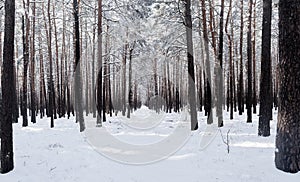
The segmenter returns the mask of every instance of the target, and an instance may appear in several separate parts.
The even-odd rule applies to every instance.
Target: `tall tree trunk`
[[[30,29],[29,10],[29,0],[27,0],[27,2],[26,4],[24,0],[23,2],[25,10],[25,19],[23,22],[23,29],[22,27],[23,33],[23,53],[24,57],[23,84],[23,97],[22,95],[23,101],[22,107],[23,113],[23,125],[21,126],[25,127],[28,126],[27,105],[27,81],[28,73],[29,55],[29,33]]]
[[[227,35],[229,48],[229,83],[228,87],[229,87],[228,91],[230,110],[230,119],[233,119],[233,54],[233,41],[231,33],[231,30],[229,33],[228,29],[228,25],[230,21],[231,23],[231,29],[233,25],[232,22],[232,0],[230,0],[229,9],[226,22],[226,26],[225,31]]]
[[[279,3],[279,65],[279,104],[278,117],[276,141],[275,163],[277,168],[283,171],[293,173],[300,171],[300,152],[299,148],[300,144],[300,109],[299,105],[300,101],[300,64],[299,60],[300,54],[300,33],[299,29],[300,21],[300,5],[298,0],[280,0]]]
[[[15,16],[15,0],[5,0],[5,22],[4,39],[3,70],[1,82],[2,84],[2,110],[0,126],[1,130],[0,134],[1,140],[1,149],[0,158],[1,162],[0,171],[2,174],[10,172],[14,167],[13,139],[13,129],[12,124],[13,120],[13,102],[12,98],[13,90],[16,89],[13,81],[14,68],[13,64],[14,54],[14,38]]]
[[[92,106],[93,118],[96,118],[96,104],[95,100],[96,102],[95,85],[95,66],[96,50],[96,26],[94,26],[93,29],[93,36],[92,41],[93,45],[92,58],[92,85],[91,96]],[[94,21],[96,25],[96,17],[97,17],[96,15],[97,11],[95,9],[94,17]]]
[[[198,101],[199,111],[202,112],[203,101],[202,82],[202,69],[203,69],[201,65],[203,65],[204,68],[204,59],[202,59],[203,62],[199,61],[198,65],[198,69],[196,69],[198,74],[197,78],[198,78],[197,84],[198,86]],[[204,58],[203,42],[204,36],[202,36],[202,28],[201,23],[202,25],[201,19],[199,19],[199,30],[198,28],[199,37],[200,55],[201,58]],[[200,6],[198,9],[198,14],[200,18],[201,15],[200,10]],[[178,85],[177,78],[176,79],[176,86]],[[176,70],[178,70],[177,65],[177,61],[176,64]],[[205,84],[205,81],[204,82]],[[177,89],[176,90],[177,92]]]
[[[2,45],[3,47],[2,42],[2,32],[0,29],[0,75],[2,72],[2,68],[3,62],[2,64],[3,58],[2,54],[3,55]],[[0,27],[2,27],[3,26],[2,21],[2,11],[0,11]]]
[[[255,0],[253,4],[253,31],[252,46],[252,50],[253,66],[253,113],[256,114],[257,99],[256,84],[256,0]]]
[[[224,0],[221,0],[220,22],[219,44],[218,55],[218,59],[216,64],[215,77],[216,79],[215,84],[216,82],[215,89],[216,89],[215,93],[217,97],[217,100],[216,105],[217,103],[216,109],[218,120],[218,127],[222,127],[224,125],[223,120],[223,98],[224,100],[223,91],[224,90],[223,87],[224,83],[223,82],[223,58],[223,38],[224,34],[223,30],[224,24]]]
[[[36,3],[34,2],[33,1],[32,10],[33,15],[32,20],[32,27],[31,44],[31,53],[30,58],[31,56],[30,63],[30,78],[31,98],[31,121],[32,123],[36,123],[36,98],[35,81],[35,15]]]
[[[127,114],[127,118],[130,118],[130,114],[132,109],[133,102],[133,98],[132,81],[132,56],[134,48],[135,45],[133,45],[132,46],[129,51],[129,71],[128,75],[129,73],[128,80],[128,99]],[[133,43],[134,44],[135,44],[135,42]]]
[[[126,42],[124,46],[123,54],[122,65],[122,93],[123,91],[122,96],[122,116],[125,116],[126,110],[126,70],[127,56],[128,44],[126,39]],[[127,35],[128,38],[128,33],[126,33]]]
[[[57,119],[57,115],[56,112],[57,110],[59,117],[61,114],[61,99],[60,90],[60,86],[59,65],[59,60],[58,43],[58,35],[56,21],[55,13],[55,9],[56,3],[53,3],[53,9],[52,7],[53,15],[54,32],[55,46],[55,52],[56,68],[57,92],[57,102],[56,102],[56,98],[54,96],[54,102],[57,103],[57,104],[54,104],[55,107],[54,112],[54,119]],[[55,90],[54,88],[53,90]],[[53,95],[55,96],[55,94]],[[57,105],[57,108],[56,106]]]
[[[97,125],[100,126],[102,125],[101,120],[101,112],[103,108],[102,94],[102,71],[103,67],[102,60],[102,0],[98,0],[98,33],[97,31],[98,36],[97,43],[98,47],[97,58],[98,66],[97,85]]]
[[[89,63],[88,59],[89,61],[88,54],[89,56],[88,49],[88,39],[87,30],[88,32],[87,27],[87,21],[85,21],[85,50],[86,48],[85,53],[86,58],[85,65],[86,72],[85,79],[86,77],[85,84],[86,88],[85,89],[85,106],[86,116],[88,116],[89,112]]]
[[[63,20],[62,35],[62,47],[61,60],[60,64],[61,62],[61,81],[60,88],[61,94],[60,92],[61,98],[61,112],[59,117],[64,117],[66,112],[66,102],[65,87],[66,81],[64,73],[65,69],[67,65],[64,64],[64,62],[66,58],[66,47],[65,34],[66,28],[65,30],[66,25],[65,16],[65,1],[63,0],[63,15],[62,22]]]
[[[240,28],[240,43],[239,47],[240,63],[239,77],[239,81],[238,88],[239,86],[238,93],[238,97],[239,115],[241,115],[244,111],[244,86],[243,69],[243,40],[244,22],[243,15],[244,13],[243,8],[244,10],[243,1],[245,0],[241,0],[241,8],[240,6],[241,11],[240,16],[241,18],[240,23],[241,21]]]
[[[207,117],[207,124],[212,124],[212,117],[209,117],[211,113],[211,91],[210,87],[211,81],[210,67],[209,50],[208,43],[209,43],[207,27],[205,0],[202,0],[202,10],[203,36],[204,41],[205,59],[204,63],[205,70],[204,89],[204,106],[205,114]]]
[[[79,123],[80,128],[80,132],[83,132],[85,129],[85,125],[83,116],[82,99],[82,80],[81,75],[80,50],[80,43],[79,24],[79,11],[78,4],[77,0],[73,0],[74,25],[75,39],[75,101],[76,117],[76,121],[80,122]]]
[[[50,8],[51,10],[50,2],[52,1],[48,0],[47,11],[48,21],[48,25],[47,27],[46,19],[43,7],[43,11],[45,23],[45,25],[47,40],[48,53],[49,65],[47,68],[47,77],[48,97],[48,107],[47,116],[51,118],[50,123],[50,127],[53,128],[54,126],[54,102],[55,98],[53,78],[53,74],[52,57],[52,30],[51,21]]]
[[[248,17],[248,23],[247,42],[247,60],[248,58],[247,67],[247,106],[247,123],[252,123],[252,96],[253,98],[252,91],[252,52],[252,35],[251,37],[252,31],[252,10],[253,0],[249,0]]]
[[[186,0],[185,7],[185,22],[186,30],[187,50],[188,70],[188,95],[190,107],[191,119],[191,130],[197,130],[198,128],[197,112],[196,107],[195,85],[195,81],[194,64],[193,49],[192,30],[192,26],[191,7],[191,0]]]
[[[272,5],[272,0],[264,0],[263,2],[263,6],[262,35],[262,47],[261,66],[261,70],[260,93],[260,105],[259,118],[258,135],[263,136],[270,136],[270,120],[269,113],[270,109],[269,108],[272,103],[271,100],[270,96],[271,90],[271,69],[272,71],[271,64],[271,27]]]
[[[41,44],[42,44],[41,34],[41,30],[39,30],[39,38],[38,36],[39,43],[39,50],[40,68],[40,114],[42,118],[44,115],[44,110],[46,106],[46,110],[48,110],[47,105],[47,100],[46,87],[44,75],[44,60],[42,50]]]

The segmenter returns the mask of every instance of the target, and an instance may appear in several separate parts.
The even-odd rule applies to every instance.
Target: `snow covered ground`
[[[247,124],[244,116],[235,115],[235,120],[230,121],[227,113],[225,113],[225,127],[220,130],[215,130],[215,137],[211,131],[213,141],[206,147],[201,146],[201,138],[208,133],[205,129],[205,117],[199,112],[200,127],[199,131],[192,132],[191,136],[184,146],[166,159],[156,162],[149,163],[145,165],[135,165],[125,164],[105,157],[97,151],[90,144],[85,133],[79,133],[78,124],[74,123],[74,117],[69,120],[65,119],[60,119],[55,122],[55,128],[50,129],[49,119],[38,120],[37,124],[24,128],[21,127],[21,121],[14,125],[15,168],[13,172],[5,175],[0,175],[0,182],[23,182],[41,181],[45,182],[52,181],[75,181],[82,182],[92,181],[115,182],[181,182],[185,181],[194,182],[228,182],[237,181],[274,182],[279,181],[298,182],[300,178],[300,174],[290,174],[284,173],[276,169],[274,165],[275,135],[276,122],[272,121],[271,126],[271,137],[265,138],[257,137],[257,127],[258,117],[254,115],[252,124]],[[133,130],[140,126],[133,122],[130,127],[120,120],[119,117],[108,118],[108,122],[104,123],[104,125],[110,133],[118,139],[129,143],[140,144],[149,144],[165,138],[176,126],[176,118],[181,116],[174,114],[168,114],[164,117],[172,119],[166,119],[159,124],[155,123],[149,124],[148,130],[136,132]],[[221,131],[225,141],[227,141],[227,134],[228,130],[229,142],[229,154],[222,138]],[[144,107],[144,111],[135,113],[139,117],[148,117]],[[278,116],[275,111],[274,120]],[[86,119],[95,122],[90,117]],[[151,127],[156,129],[150,130]]]

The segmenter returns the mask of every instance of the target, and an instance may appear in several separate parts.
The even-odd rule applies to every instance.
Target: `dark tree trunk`
[[[85,125],[83,116],[82,99],[82,80],[81,76],[80,51],[80,43],[79,24],[78,8],[78,4],[77,0],[73,0],[74,25],[75,37],[75,101],[76,117],[76,121],[80,122],[79,123],[80,128],[80,132],[84,131],[85,129]]]
[[[98,35],[97,44],[98,48],[97,57],[98,66],[97,83],[97,87],[96,91],[97,97],[97,103],[96,101],[97,107],[97,125],[100,126],[101,126],[101,113],[103,108],[102,91],[102,71],[103,67],[102,62],[102,0],[98,0]]]
[[[56,67],[56,71],[57,93],[57,102],[54,93],[54,119],[57,119],[57,113],[56,115],[57,111],[59,116],[61,115],[61,99],[60,90],[60,86],[59,65],[58,41],[58,34],[57,29],[56,20],[57,19],[53,18],[54,30],[55,48],[55,53]],[[53,13],[53,17],[55,17],[55,3],[53,3],[53,10],[52,8]],[[56,90],[53,88],[54,92]],[[54,87],[54,85],[52,86]]]
[[[44,16],[45,22],[45,26],[47,38],[48,54],[49,64],[47,72],[47,76],[48,84],[47,82],[48,88],[48,107],[47,116],[51,118],[50,123],[50,127],[53,128],[54,126],[54,103],[55,97],[54,88],[53,77],[52,72],[53,74],[52,57],[52,31],[51,20],[50,11],[51,7],[50,4],[50,0],[48,0],[47,14],[48,18],[48,27],[47,27],[45,15]]]
[[[272,93],[271,86],[271,31],[271,26],[272,4],[272,0],[264,0],[263,3],[263,19],[262,24],[263,22],[262,37],[262,46],[261,67],[261,71],[260,94],[260,105],[259,118],[258,135],[263,136],[270,136],[270,112],[269,114],[270,109],[269,108],[272,103],[271,96],[270,98],[270,93]]]
[[[95,42],[96,34],[96,26],[94,26],[93,31],[93,36],[92,40],[93,44],[92,57],[92,83],[91,96],[92,106],[93,118],[96,118],[96,102],[95,81],[95,65],[96,49],[96,40]],[[95,15],[94,13],[95,19],[95,25],[96,23],[96,12],[97,12],[95,9]]]
[[[126,67],[127,57],[127,53],[128,45],[126,41],[123,52],[122,67],[122,93],[123,91],[122,96],[122,116],[125,116],[126,110]]]
[[[185,5],[185,20],[186,32],[187,46],[187,50],[188,70],[188,95],[190,107],[191,119],[191,130],[197,130],[198,128],[197,112],[196,107],[195,85],[195,80],[194,65],[193,48],[192,31],[192,27],[191,8],[191,0],[186,0]]]
[[[61,62],[61,69],[60,67],[61,73],[61,81],[60,88],[61,94],[60,92],[61,98],[61,112],[59,117],[64,117],[66,112],[66,104],[65,99],[66,101],[65,90],[65,86],[66,82],[65,75],[67,71],[66,67],[68,66],[63,62],[67,62],[65,60],[67,56],[66,55],[66,48],[65,33],[66,29],[65,28],[66,21],[65,20],[65,4],[64,0],[63,1],[63,15],[62,19],[63,23],[62,32],[62,45]],[[64,72],[65,70],[65,74]]]
[[[40,114],[41,118],[45,115],[44,112],[45,107],[47,107],[47,98],[45,85],[44,72],[44,65],[43,60],[44,62],[42,51],[41,45],[39,48],[40,70]],[[41,32],[38,39],[39,39],[39,44],[40,46],[42,42],[41,37]],[[46,109],[47,111],[47,108]]]
[[[133,46],[129,51],[129,69],[128,84],[128,91],[129,91],[128,95],[128,99],[127,114],[127,118],[130,118],[130,114],[132,109],[133,102],[133,98],[132,83],[132,57],[134,44]]]
[[[224,83],[223,82],[223,71],[222,73],[223,67],[223,42],[224,34],[223,30],[224,26],[224,0],[221,0],[221,4],[220,21],[220,26],[219,41],[219,45],[218,56],[215,73],[216,81],[215,80],[216,85],[215,86],[216,91],[215,93],[217,97],[216,108],[217,115],[218,119],[218,127],[223,127],[224,123],[223,122],[223,102],[224,98],[223,87]]]
[[[239,46],[240,62],[239,78],[238,91],[238,103],[239,115],[243,115],[242,114],[244,111],[244,91],[243,68],[243,33],[244,27],[243,12],[244,14],[243,7],[243,1],[245,0],[241,0],[241,11],[240,15],[241,17],[240,34],[240,48]]]
[[[31,53],[30,58],[31,56],[30,63],[30,82],[31,96],[30,94],[31,102],[31,121],[32,123],[36,123],[36,99],[35,82],[35,11],[36,5],[34,1],[32,9],[33,14],[32,25],[31,49]]]
[[[1,140],[1,150],[0,157],[1,161],[0,172],[3,173],[7,173],[14,169],[13,136],[13,129],[12,125],[13,119],[13,90],[16,89],[13,82],[14,68],[13,62],[14,56],[14,38],[15,16],[15,0],[5,0],[5,25],[4,36],[3,67],[2,80],[1,78],[2,88],[2,111],[0,125],[1,130],[0,134]]]
[[[247,123],[252,123],[252,96],[253,98],[252,91],[252,35],[251,37],[252,31],[252,8],[253,0],[249,0],[248,19],[248,23],[247,42],[247,60],[248,58],[247,67]]]
[[[277,168],[283,171],[293,173],[300,171],[300,119],[300,109],[299,105],[300,101],[300,64],[299,60],[300,54],[300,33],[299,29],[300,21],[300,4],[298,0],[280,0],[279,3],[279,63],[279,104],[278,117],[276,141],[275,163]]]
[[[211,114],[212,108],[212,103],[211,105],[212,100],[211,93],[211,72],[210,68],[209,51],[209,46],[208,48],[209,42],[207,27],[206,16],[205,0],[202,0],[202,12],[203,30],[203,34],[205,53],[205,60],[204,64],[205,66],[205,70],[206,80],[204,81],[205,87],[205,107],[207,115],[207,124],[212,124],[213,122],[213,118]]]
[[[228,88],[228,105],[230,105],[230,119],[233,119],[233,83],[233,47],[233,39],[232,35],[233,31],[228,32],[228,25],[230,21],[231,23],[231,31],[233,27],[232,28],[233,24],[231,20],[232,18],[231,10],[232,12],[232,0],[230,0],[229,9],[226,22],[225,31],[227,35],[229,51],[229,71]]]
[[[23,55],[24,59],[23,76],[23,83],[22,106],[22,110],[23,122],[22,126],[24,127],[28,126],[27,105],[27,81],[28,73],[29,55],[29,20],[28,13],[25,13],[25,20],[22,16],[23,23],[22,21],[23,40]],[[25,4],[24,2],[24,6],[25,8]],[[28,9],[27,10],[28,12]]]

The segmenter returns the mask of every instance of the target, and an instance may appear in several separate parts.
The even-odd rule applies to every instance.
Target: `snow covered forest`
[[[1,77],[0,102],[0,164],[0,181],[134,181],[281,181],[298,181],[300,168],[300,73],[300,3],[296,0],[127,0],[0,0],[0,73]]]

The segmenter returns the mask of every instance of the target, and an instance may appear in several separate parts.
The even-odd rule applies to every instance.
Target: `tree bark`
[[[247,65],[247,104],[247,123],[252,123],[252,100],[253,95],[252,94],[252,61],[252,35],[251,37],[252,31],[252,10],[253,0],[249,0],[248,19],[248,23],[247,42],[247,60],[248,58]]]
[[[239,79],[238,90],[238,103],[239,115],[243,115],[242,114],[244,111],[244,89],[243,66],[243,37],[244,25],[243,12],[244,14],[243,7],[243,1],[245,0],[241,0],[241,10],[240,17],[241,15],[240,34],[240,43],[239,47],[240,61]]]
[[[102,92],[102,71],[103,67],[102,62],[102,0],[98,0],[98,22],[97,43],[98,47],[97,58],[98,66],[97,85],[97,103],[96,101],[97,107],[97,125],[100,126],[102,125],[101,120],[101,112],[103,108]]]
[[[75,101],[76,117],[76,121],[80,122],[79,123],[80,128],[80,132],[83,132],[85,129],[85,125],[83,116],[82,99],[82,84],[81,69],[80,56],[81,58],[80,51],[80,43],[79,24],[79,11],[78,4],[77,0],[73,0],[74,25],[75,39]]]
[[[14,167],[13,139],[13,129],[12,125],[13,119],[13,102],[12,98],[13,90],[15,89],[13,81],[14,68],[13,64],[14,54],[14,39],[15,17],[15,0],[5,0],[5,21],[4,40],[3,63],[3,69],[1,82],[2,84],[2,111],[0,125],[1,130],[0,134],[1,140],[1,150],[0,156],[1,162],[0,171],[2,174],[10,172]]]
[[[216,89],[215,93],[217,97],[216,104],[216,109],[218,120],[218,127],[223,127],[224,123],[223,122],[223,101],[224,97],[223,88],[224,83],[223,82],[223,58],[223,38],[224,34],[223,30],[224,26],[224,0],[221,0],[220,22],[219,44],[218,55],[218,59],[216,63],[215,76],[216,81],[214,82],[216,83],[215,88]]]
[[[56,21],[55,13],[55,9],[56,3],[53,3],[53,9],[52,7],[53,15],[54,32],[55,46],[55,51],[56,69],[56,78],[57,96],[57,102],[56,102],[56,98],[54,97],[54,100],[56,104],[54,104],[54,119],[57,119],[57,115],[56,112],[57,110],[59,117],[61,114],[61,99],[60,90],[60,86],[59,65],[59,60],[58,43],[58,35]],[[54,88],[53,90],[55,90]],[[55,96],[55,94],[53,95]]]
[[[195,85],[195,81],[194,64],[193,49],[192,30],[192,26],[191,7],[191,0],[186,0],[185,7],[185,22],[186,30],[187,50],[188,70],[188,95],[190,107],[191,119],[191,130],[197,130],[198,128],[197,112],[196,107]]]
[[[253,66],[253,104],[253,113],[255,114],[257,113],[256,109],[257,105],[257,99],[256,82],[257,78],[256,77],[256,0],[255,0],[253,4],[253,31],[252,46],[252,50]]]
[[[33,2],[32,11],[33,15],[32,20],[32,26],[31,49],[31,53],[30,58],[31,56],[30,63],[30,82],[31,96],[30,94],[31,100],[31,121],[32,123],[36,123],[36,98],[35,81],[35,13],[36,4],[37,3]]]
[[[275,163],[277,168],[283,171],[293,173],[300,171],[300,147],[300,109],[299,105],[300,101],[300,64],[299,60],[300,54],[300,33],[299,29],[300,21],[300,4],[298,0],[280,0],[279,3],[279,72],[279,104],[278,117],[276,141]]]
[[[259,118],[258,135],[261,136],[270,136],[270,112],[269,114],[270,109],[269,108],[272,103],[270,95],[271,91],[272,93],[271,86],[271,69],[272,71],[271,64],[271,27],[272,5],[272,0],[264,0],[263,2],[263,6],[262,35],[262,47],[261,66],[261,70],[260,93],[260,105]]]
[[[231,29],[232,27],[232,11],[232,0],[230,0],[229,9],[226,22],[226,26],[225,31],[227,35],[228,40],[229,54],[229,83],[228,87],[229,87],[228,91],[230,110],[230,118],[232,121],[233,117],[233,39],[231,34],[231,30],[229,33],[228,29],[228,25],[230,21],[231,23]]]
[[[27,83],[29,59],[29,33],[30,29],[29,12],[29,0],[26,1],[28,2],[23,1],[23,3],[25,10],[25,18],[23,21],[22,27],[23,33],[23,55],[24,59],[23,76],[23,83],[22,106],[22,110],[23,122],[22,126],[24,127],[28,126],[27,106]]]

